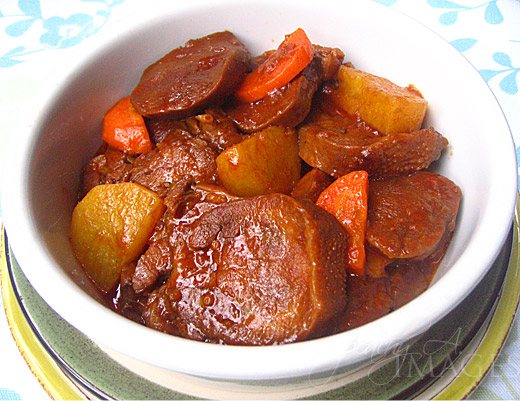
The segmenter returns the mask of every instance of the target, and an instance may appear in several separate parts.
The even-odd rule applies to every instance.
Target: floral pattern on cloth
[[[0,388],[0,400],[9,401],[22,400],[22,398],[19,393],[14,390],[13,390],[6,388]]]
[[[434,8],[438,8],[447,11],[443,11],[439,18],[439,22],[444,25],[454,25],[458,20],[459,14],[466,12],[471,12],[477,9],[484,9],[484,18],[487,24],[499,24],[504,21],[504,17],[497,4],[497,0],[495,0],[484,2],[474,2],[471,4],[466,5],[452,1],[442,0],[427,0],[428,5]]]
[[[520,33],[518,22],[520,18],[519,0],[493,0],[489,1],[477,0],[422,0],[414,2],[410,0],[373,0],[379,3],[392,7],[412,17],[416,17],[419,21],[438,33],[460,52],[474,65],[495,95],[508,119],[510,127],[520,127],[520,114],[517,109],[520,102]],[[520,160],[520,132],[512,131],[513,137],[517,145],[516,150],[518,160]],[[417,12],[412,12],[413,7]]]
[[[517,20],[508,12],[512,2],[518,0],[505,1],[493,0],[489,1],[461,0],[456,2],[445,0],[423,0],[432,10],[431,15],[437,15],[437,28],[433,23],[428,25],[437,32],[439,27],[443,28],[442,33],[448,33],[447,28],[465,23],[464,19],[470,18],[482,22],[471,26],[480,26],[484,24],[488,26],[504,24],[518,24]],[[480,74],[489,84],[492,79],[499,80],[499,89],[510,96],[518,94],[520,66],[520,59],[513,60],[513,55],[520,56],[520,37],[506,38],[505,44],[510,48],[509,52],[499,51],[494,52],[491,56],[493,63],[491,67],[479,69]],[[486,37],[480,32],[475,32],[475,37],[455,37],[449,42],[462,53],[466,52],[478,44],[480,38]],[[410,0],[373,0],[384,5],[399,7],[399,2],[408,4]],[[459,31],[455,29],[448,34],[455,34]],[[406,15],[406,7],[401,9]]]
[[[503,23],[505,18],[496,0],[489,1],[471,6],[467,6],[450,1],[442,0],[426,0],[431,7],[443,10],[439,18],[439,23],[447,26],[456,24],[460,13],[474,12],[479,9],[484,9],[482,17],[487,24],[491,25],[495,25]],[[520,67],[514,67],[510,55],[503,52],[495,52],[492,56],[493,60],[496,64],[498,69],[480,69],[479,72],[487,82],[497,75],[502,75],[499,85],[500,89],[506,93],[513,95],[518,93],[518,75]],[[467,51],[477,44],[478,40],[473,38],[460,38],[449,42],[461,52]],[[520,40],[511,39],[510,43],[518,43],[519,47],[515,50],[520,51]]]
[[[23,35],[23,45],[17,45],[5,50],[0,48],[3,52],[0,57],[0,68],[6,68],[27,61],[30,55],[45,50],[65,49],[79,44],[85,39],[97,33],[106,23],[111,15],[112,8],[125,0],[79,0],[83,7],[76,6],[76,11],[70,14],[63,13],[59,15],[49,15],[43,10],[40,0],[18,0],[16,9],[4,10],[2,5],[0,9],[0,26],[4,31],[7,39],[20,39]]]

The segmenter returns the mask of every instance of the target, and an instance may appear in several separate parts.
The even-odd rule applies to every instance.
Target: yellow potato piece
[[[143,251],[147,241],[151,235],[157,221],[162,215],[165,208],[163,200],[153,192],[138,184],[132,183],[119,183],[96,186],[77,204],[73,212],[71,226],[71,241],[77,258],[90,278],[101,291],[108,292],[113,289],[119,280],[122,266],[136,259]]]
[[[339,87],[335,93],[338,104],[348,113],[352,115],[356,114],[373,128],[384,134],[395,133],[407,133],[416,131],[420,129],[427,109],[427,102],[414,86],[401,87],[386,79],[342,64],[338,72]]]
[[[225,187],[233,194],[239,196],[253,196],[272,193],[280,193],[289,194],[300,176],[301,162],[298,153],[297,135],[295,130],[278,126],[272,126],[253,134],[248,138],[237,144],[224,150],[216,159],[219,178]]]

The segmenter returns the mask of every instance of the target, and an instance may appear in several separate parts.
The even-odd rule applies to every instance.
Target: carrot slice
[[[242,84],[234,95],[240,100],[247,102],[254,102],[263,98],[271,91],[278,89],[287,84],[312,61],[314,54],[314,50],[312,44],[303,29],[299,28],[287,36],[277,49],[260,65],[255,70],[248,74]]]
[[[111,146],[116,149],[132,154],[144,153],[152,150],[152,144],[143,118],[134,108],[130,101],[130,97],[128,96],[119,100],[104,116],[102,127],[102,139]]]
[[[358,275],[363,275],[365,271],[365,263],[366,259],[365,246],[365,240],[368,209],[368,173],[365,171],[355,171],[341,177],[336,180],[320,194],[316,204],[335,216],[345,228],[349,234],[348,269],[350,272]]]

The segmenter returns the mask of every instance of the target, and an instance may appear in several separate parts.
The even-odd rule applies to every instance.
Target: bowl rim
[[[479,273],[469,281],[460,270],[451,269],[427,291],[389,315],[353,330],[314,340],[275,346],[227,346],[197,342],[161,333],[139,325],[109,310],[80,290],[74,295],[85,308],[84,313],[97,316],[100,322],[113,321],[120,331],[132,333],[135,342],[144,343],[151,335],[157,343],[169,344],[175,350],[182,367],[175,361],[165,362],[163,355],[150,355],[155,343],[134,351],[133,357],[167,368],[202,376],[211,372],[212,377],[219,379],[251,380],[306,376],[313,372],[333,370],[340,367],[342,358],[349,355],[349,361],[355,363],[379,356],[400,346],[403,341],[421,334],[458,304],[484,276],[501,249],[486,247],[486,237],[481,233],[472,243],[470,250],[461,255],[456,264],[475,263],[469,251],[475,251],[481,257]],[[21,138],[22,152],[8,159],[9,174],[5,180],[7,191],[3,191],[2,200],[6,230],[14,253],[30,282],[46,302],[71,324],[94,339],[117,351],[126,352],[119,333],[109,332],[103,327],[89,327],[77,317],[77,311],[73,303],[66,303],[45,283],[43,275],[30,266],[36,260],[45,261],[52,266],[47,250],[39,241],[31,214],[28,192],[28,167],[22,162],[30,159],[38,138],[28,135]],[[358,7],[379,16],[390,14],[398,20],[420,27],[420,35],[435,36],[454,57],[459,57],[466,73],[478,76],[482,85],[478,89],[487,104],[491,105],[499,132],[508,133],[511,145],[509,186],[506,198],[497,199],[498,195],[491,193],[491,203],[504,205],[493,218],[504,224],[494,225],[487,221],[486,226],[495,227],[485,235],[491,235],[502,245],[506,239],[513,219],[517,196],[516,156],[510,129],[498,102],[487,84],[467,60],[436,33],[406,15],[376,2],[359,2]],[[117,31],[121,24],[115,24],[100,45],[92,46],[74,61],[70,70],[58,81],[62,86],[88,63],[110,46],[121,34]],[[226,0],[216,5],[209,1],[194,1],[191,5],[167,4],[167,14],[174,17],[199,7],[280,6],[276,1]],[[53,81],[46,97],[35,103],[35,116],[27,122],[26,129],[35,134],[45,121],[48,110],[60,93],[60,86]],[[432,319],[421,321],[419,325],[392,325],[388,322],[406,321],[410,316],[421,317],[426,306]],[[52,276],[55,288],[71,288],[75,285],[64,274]],[[201,369],[199,356],[194,359],[193,354],[208,352],[215,356],[210,361],[202,358],[207,367]],[[141,28],[157,15],[152,12],[134,24],[134,28]],[[284,3],[285,8],[296,4],[315,7],[311,1],[291,1]],[[337,349],[337,355],[323,355],[330,349]],[[219,360],[227,360],[226,366],[236,366],[224,369]],[[444,303],[435,302],[438,296],[444,296]],[[245,354],[255,363],[244,363]],[[382,331],[387,335],[383,342],[379,337]],[[26,246],[28,242],[33,245],[28,254]],[[456,291],[459,286],[463,283],[464,291]],[[451,305],[450,309],[444,308],[446,304]]]

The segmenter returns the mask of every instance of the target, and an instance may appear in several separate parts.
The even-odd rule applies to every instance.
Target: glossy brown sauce
[[[412,262],[404,260],[392,263],[385,268],[386,275],[379,277],[349,275],[347,281],[347,292],[348,302],[343,314],[330,324],[334,326],[331,332],[343,332],[366,324],[390,313],[414,299],[428,288],[449,243],[449,239],[444,239],[443,244],[428,258],[418,262]],[[213,286],[210,280],[214,280],[215,263],[213,250],[202,249],[195,252],[189,252],[185,245],[177,250],[176,256],[182,267],[173,271],[174,279],[182,281],[180,288]],[[321,106],[315,108],[307,121],[314,121],[325,127],[329,126],[337,130],[339,126],[346,133],[354,134],[358,142],[360,137],[369,142],[380,136],[379,132],[373,129],[357,116],[348,115],[335,107],[325,91],[320,94],[320,100],[314,103]],[[217,205],[236,199],[225,193],[199,191],[189,194],[177,205],[175,222],[176,234],[188,238],[191,224]],[[109,294],[102,295],[106,305],[114,311],[145,325],[141,312],[136,310],[143,308],[145,300],[137,299],[138,308],[130,308],[121,302],[121,294],[124,290],[121,284]],[[225,325],[228,318],[239,310],[223,296],[217,292],[199,293],[202,306],[212,306],[218,319]],[[191,294],[177,293],[178,301]],[[153,287],[160,287],[167,282],[158,280]],[[332,181],[327,179],[321,184],[325,187]],[[317,195],[324,188],[317,188]],[[183,273],[182,269],[187,269],[189,274]],[[180,335],[177,331],[170,334]],[[238,240],[234,246],[240,245]]]
[[[331,323],[333,332],[342,332],[361,326],[386,315],[399,308],[415,298],[427,289],[433,278],[450,240],[446,238],[436,252],[426,259],[418,262],[412,262],[403,260],[392,263],[385,268],[386,275],[379,277],[349,275],[347,281],[347,291],[348,303],[343,313]],[[181,283],[180,288],[197,287],[212,287],[217,263],[213,258],[223,250],[202,249],[194,252],[187,249],[185,245],[176,250],[176,257],[181,267],[174,270],[169,280],[176,279]],[[176,227],[176,234],[186,238],[190,235],[191,224],[217,205],[225,203],[236,198],[225,193],[199,191],[186,195],[176,207],[176,216],[173,220]],[[329,126],[337,130],[339,126],[347,133],[355,134],[356,138],[366,138],[367,143],[380,136],[379,132],[369,126],[357,116],[351,116],[334,108],[333,103],[329,101],[321,101],[316,103],[327,109],[327,113],[319,112],[309,115],[308,120],[319,122],[323,126]],[[137,307],[131,308],[121,302],[121,293],[126,290],[120,284],[115,290],[102,296],[106,305],[116,312],[134,320],[145,325],[141,310],[147,300],[137,297],[136,302]],[[235,305],[219,292],[201,292],[199,301],[203,307],[212,306],[216,317],[224,326],[229,317],[240,313]],[[326,174],[328,178],[323,180],[323,188],[315,188],[317,195],[333,180]],[[175,298],[179,301],[194,295],[180,291]],[[163,286],[167,280],[159,280],[153,285],[157,288]],[[236,241],[234,246],[240,246],[240,241]],[[213,342],[201,336],[201,340]],[[173,330],[170,334],[181,335]],[[322,93],[322,99],[326,99],[327,95]],[[234,321],[228,321],[231,326]],[[305,167],[302,174],[306,172]]]
[[[442,259],[443,253],[439,253],[428,259],[414,263],[406,262],[394,263],[386,268],[388,275],[384,277],[376,277],[350,275],[347,281],[348,304],[341,318],[334,323],[336,327],[333,331],[338,333],[350,330],[368,323],[384,316],[413,300],[428,288]],[[123,310],[120,302],[121,292],[121,284],[110,294],[100,294],[104,301],[105,305],[116,312],[143,324],[142,317],[134,315],[127,310]],[[193,274],[182,280],[191,280],[195,283],[200,284],[208,280],[210,270],[204,269],[197,269]],[[207,255],[200,251],[198,262],[198,266],[211,266],[211,254]],[[201,296],[201,301],[208,305],[215,305],[215,295],[209,293]],[[233,304],[229,304],[221,311],[223,315],[227,315],[233,308]],[[224,308],[221,303],[220,308]]]
[[[438,158],[448,141],[431,128],[411,133],[383,135],[356,115],[349,115],[336,105],[334,97],[336,71],[343,59],[343,52],[317,46],[315,60],[293,81],[257,102],[241,103],[231,97],[221,105],[221,100],[234,91],[234,75],[245,72],[248,51],[225,32],[206,39],[223,42],[232,54],[230,64],[225,69],[216,46],[210,46],[210,55],[198,57],[190,46],[207,46],[204,40],[197,40],[187,47],[174,51],[147,69],[132,96],[141,107],[155,148],[147,154],[129,159],[124,153],[107,148],[100,150],[87,167],[81,194],[96,185],[128,181],[147,187],[164,199],[167,212],[157,224],[144,252],[137,260],[123,266],[119,286],[101,297],[112,310],[143,325],[174,335],[201,341],[229,344],[275,344],[298,341],[353,329],[387,315],[414,299],[428,288],[451,239],[460,193],[441,179],[425,174],[404,183],[383,184],[395,177],[410,177]],[[301,177],[291,194],[265,193],[257,197],[237,197],[226,191],[214,161],[220,152],[271,125],[288,127],[298,134]],[[367,262],[364,276],[348,275],[346,268],[348,234],[333,215],[316,206],[316,197],[337,178],[356,169],[368,171],[373,188],[384,186],[372,199],[384,199],[373,210],[372,237],[366,236]],[[149,102],[151,98],[163,103],[161,92],[164,85],[156,85],[154,69],[168,71],[178,67],[174,55],[185,52],[198,63],[189,63],[184,69],[186,78],[202,71],[198,99],[187,106],[180,101],[170,111]],[[221,83],[207,92],[205,82],[214,82],[213,75],[221,77]],[[180,93],[187,86],[172,73],[175,84]],[[412,256],[406,254],[411,248],[427,249]]]
[[[338,328],[338,332],[346,331],[360,326],[375,320],[388,314],[416,298],[428,288],[442,259],[442,255],[436,255],[431,258],[416,263],[404,262],[392,264],[386,268],[388,276],[375,278],[368,276],[362,277],[351,275],[348,280],[349,302],[342,320]]]

